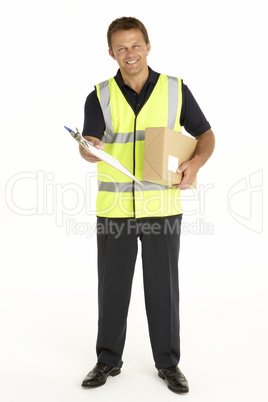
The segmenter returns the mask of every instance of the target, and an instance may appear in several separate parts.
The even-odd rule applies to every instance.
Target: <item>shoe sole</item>
[[[175,393],[184,394],[182,393],[187,393],[190,391],[188,390],[178,390],[174,388],[172,388],[169,384],[168,386],[169,390],[170,390]],[[165,376],[162,373],[158,372],[158,375],[161,379],[166,380]]]
[[[114,377],[120,374],[121,373],[121,369],[120,368],[116,370],[110,372],[106,378],[105,381],[102,382],[97,384],[94,384],[90,385],[92,384],[84,385],[82,384],[81,386],[84,388],[94,388],[104,385],[106,382],[108,377],[110,376]]]

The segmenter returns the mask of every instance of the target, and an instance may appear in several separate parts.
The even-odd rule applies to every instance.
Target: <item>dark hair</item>
[[[148,42],[149,44],[149,39],[147,31],[145,27],[142,22],[137,19],[133,17],[122,17],[113,21],[110,25],[107,32],[107,39],[109,48],[112,50],[111,41],[111,37],[114,32],[121,30],[139,29],[142,33],[147,46]]]

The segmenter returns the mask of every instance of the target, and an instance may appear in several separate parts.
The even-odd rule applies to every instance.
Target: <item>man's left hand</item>
[[[182,181],[178,184],[173,185],[173,188],[177,188],[183,190],[190,189],[197,175],[200,165],[198,161],[193,159],[192,159],[181,164],[177,170],[176,173],[181,173],[183,174]]]

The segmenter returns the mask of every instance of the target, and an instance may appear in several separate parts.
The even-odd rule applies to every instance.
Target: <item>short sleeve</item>
[[[183,126],[187,132],[193,136],[197,136],[200,135],[211,128],[211,127],[204,114],[198,104],[193,95],[187,86],[184,83],[182,86],[182,94],[183,98],[182,103],[181,119],[180,120],[181,126]]]
[[[82,133],[83,136],[92,136],[97,138],[101,140],[103,136],[105,128],[105,124],[103,115],[97,95],[95,90],[88,95],[85,103],[84,112],[84,125]]]

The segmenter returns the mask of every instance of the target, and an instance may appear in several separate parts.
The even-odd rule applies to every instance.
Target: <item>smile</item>
[[[133,61],[128,61],[125,63],[130,64],[134,64],[139,60],[137,59]]]

